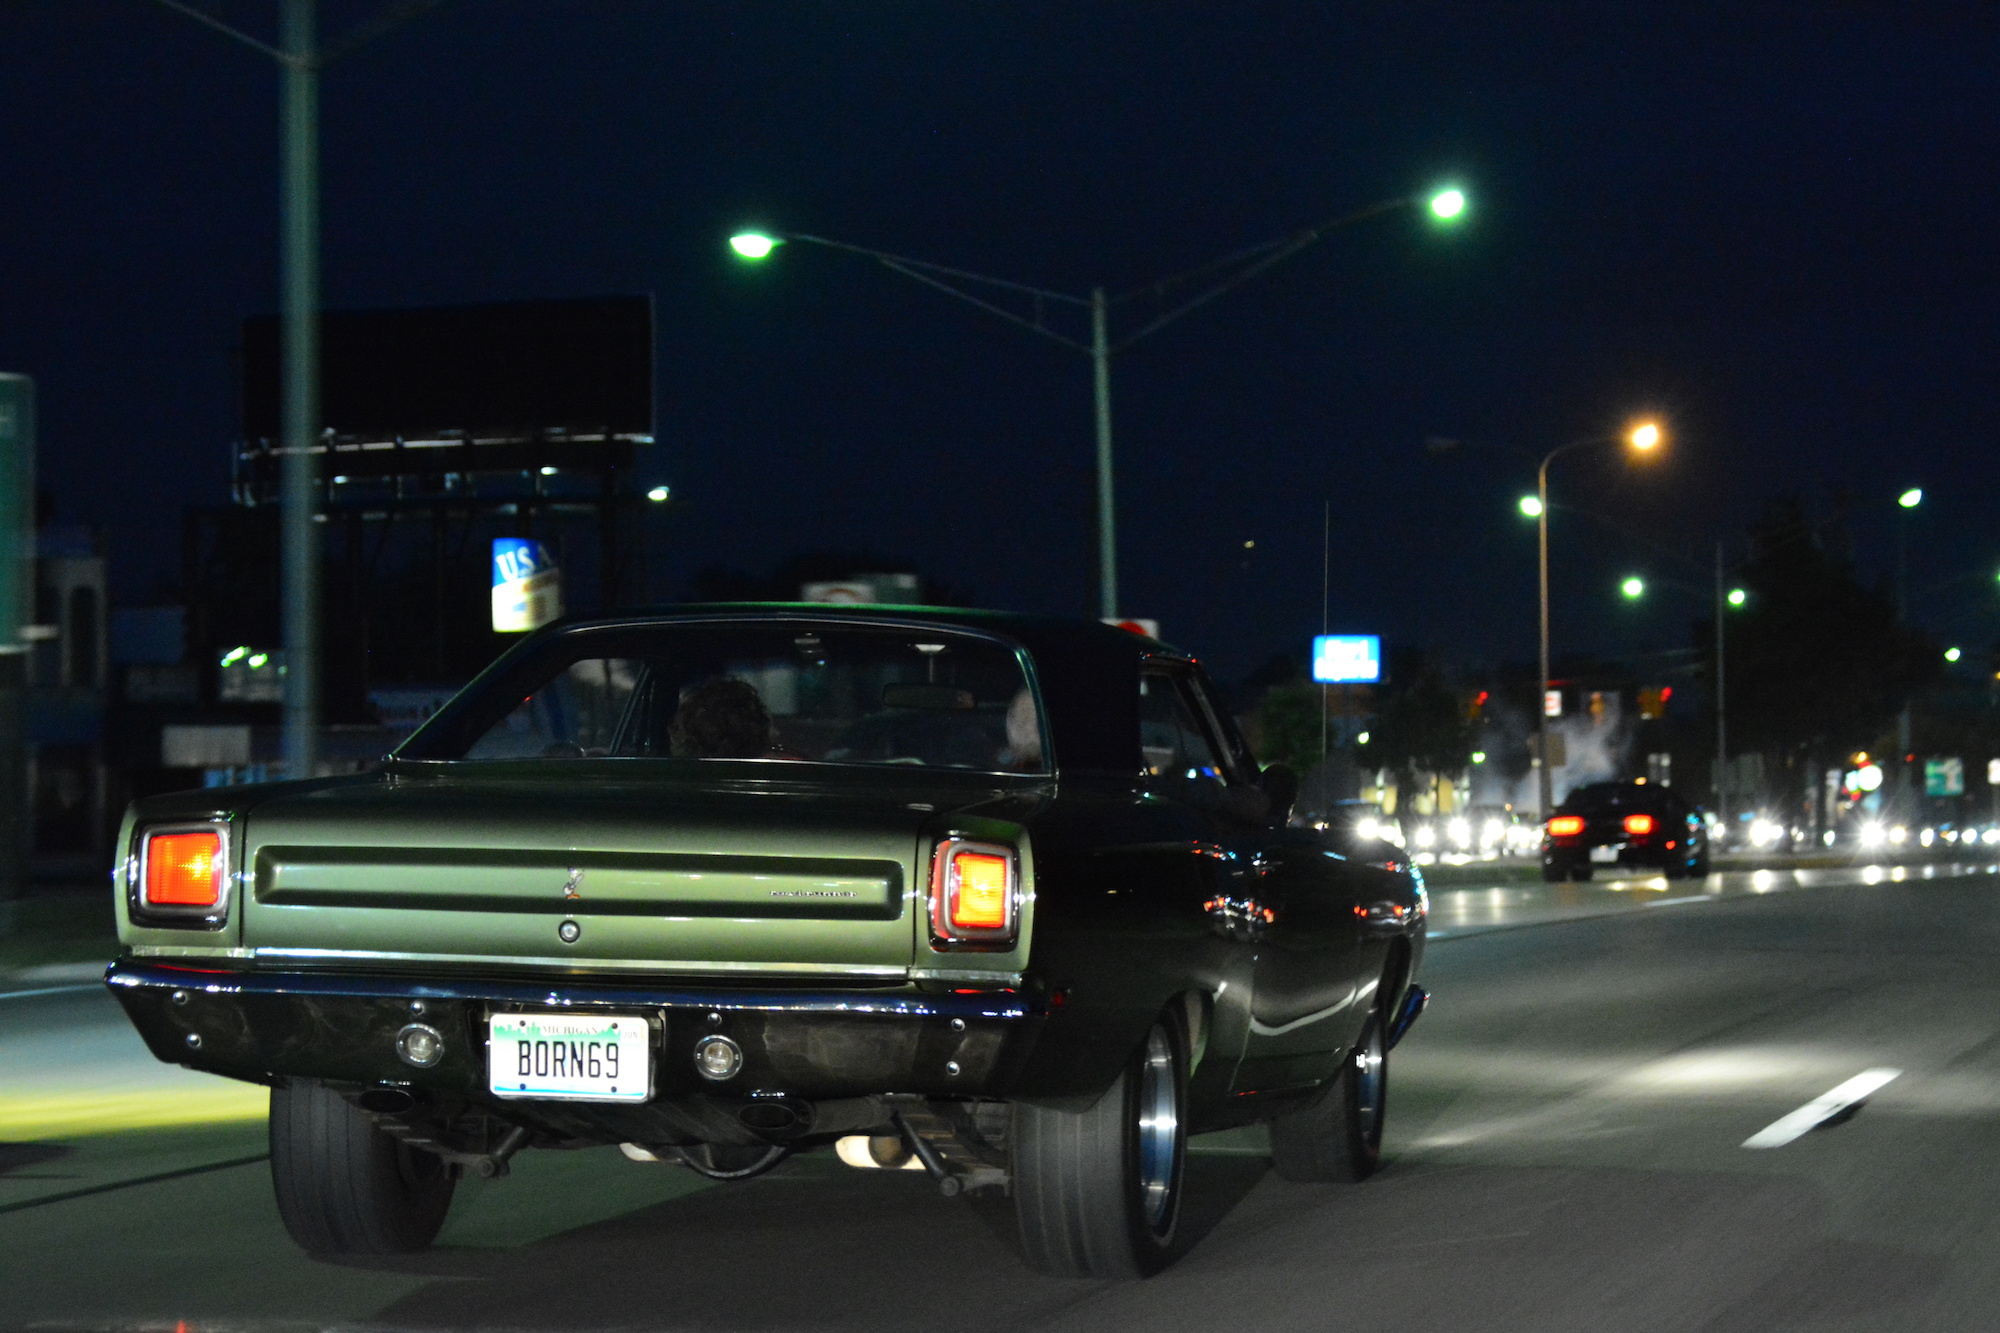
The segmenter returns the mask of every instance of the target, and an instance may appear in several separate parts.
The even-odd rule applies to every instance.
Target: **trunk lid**
[[[260,959],[286,963],[459,964],[553,969],[902,977],[912,965],[932,810],[966,803],[902,786],[804,781],[701,784],[605,775],[580,765],[557,780],[478,776],[374,781],[280,798],[251,810],[245,832],[244,944]]]

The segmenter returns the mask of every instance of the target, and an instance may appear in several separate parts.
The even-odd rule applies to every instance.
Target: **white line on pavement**
[[[1750,1149],[1776,1148],[1789,1143],[1869,1096],[1883,1086],[1900,1076],[1901,1070],[1878,1068],[1865,1071],[1769,1125],[1745,1141],[1741,1146]]]
[[[102,983],[86,983],[0,992],[0,1000],[15,999],[66,993],[77,993],[105,989]]]

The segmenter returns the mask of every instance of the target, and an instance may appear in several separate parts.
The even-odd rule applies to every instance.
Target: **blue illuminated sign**
[[[1312,673],[1314,681],[1325,683],[1376,683],[1381,679],[1380,637],[1375,635],[1321,635],[1313,638]]]

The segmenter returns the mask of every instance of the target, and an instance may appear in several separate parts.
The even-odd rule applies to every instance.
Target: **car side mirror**
[[[1262,770],[1259,783],[1269,802],[1268,821],[1275,826],[1283,826],[1288,823],[1298,796],[1299,780],[1295,771],[1288,764],[1274,763]]]

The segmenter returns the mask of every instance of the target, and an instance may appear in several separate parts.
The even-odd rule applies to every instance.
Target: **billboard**
[[[524,436],[559,430],[649,436],[653,429],[654,356],[652,298],[640,296],[398,309],[325,312],[321,320],[321,395],[323,425],[338,436],[417,439],[454,431]],[[243,328],[243,414],[245,439],[275,439],[281,434],[280,341],[276,316],[246,319]]]
[[[493,540],[491,604],[492,629],[502,633],[531,631],[562,616],[560,572],[548,551],[540,542],[524,538],[501,538]]]
[[[1375,635],[1319,635],[1313,639],[1312,676],[1317,683],[1375,683],[1381,680],[1380,637]]]

